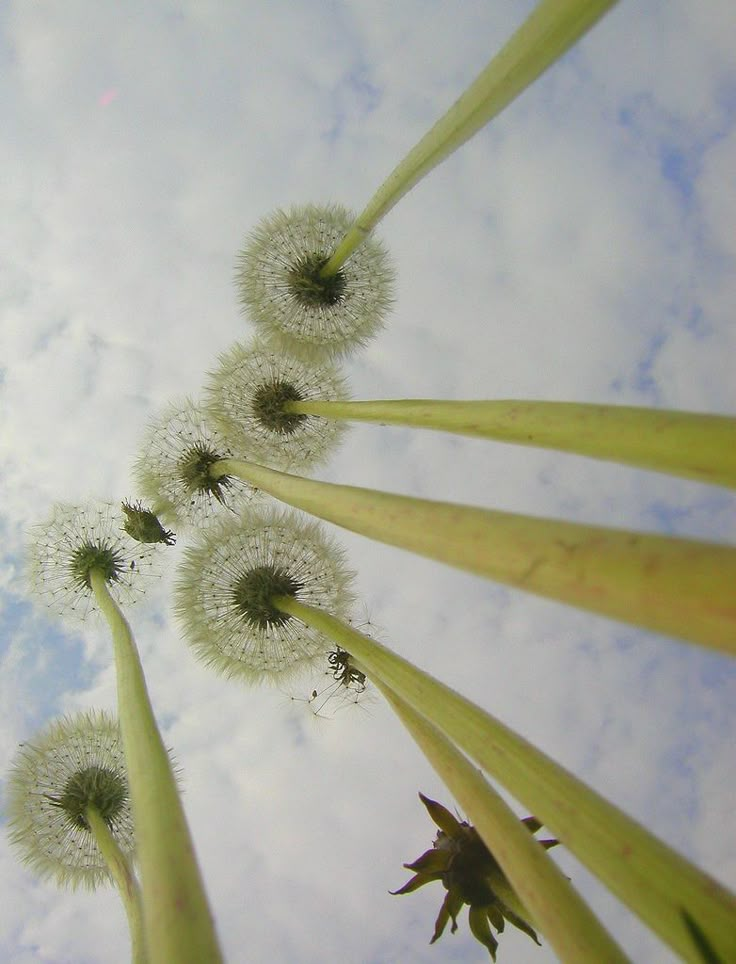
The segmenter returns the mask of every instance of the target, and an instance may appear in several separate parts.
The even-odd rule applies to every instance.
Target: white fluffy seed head
[[[392,304],[395,277],[385,247],[373,237],[368,237],[353,253],[329,284],[323,285],[318,276],[320,267],[327,261],[354,221],[354,215],[343,207],[306,205],[276,212],[260,222],[237,257],[235,280],[242,309],[274,349],[308,361],[316,362],[347,355],[368,342],[379,331]]]
[[[132,857],[134,850],[134,831],[119,723],[106,713],[93,711],[55,721],[30,742],[23,744],[13,760],[7,781],[6,792],[10,842],[22,861],[41,877],[50,878],[63,886],[92,888],[112,880],[93,834],[78,815],[88,794],[125,856]]]
[[[160,549],[157,545],[140,543],[129,536],[123,527],[125,521],[119,505],[103,502],[93,502],[83,506],[56,504],[48,522],[33,527],[30,535],[28,576],[33,596],[70,622],[81,622],[99,609],[89,579],[89,573],[93,567],[102,571],[109,591],[120,606],[126,607],[141,599],[155,568]]]
[[[216,427],[207,420],[200,406],[187,398],[172,403],[148,429],[133,470],[135,482],[140,494],[150,503],[154,512],[175,529],[180,530],[204,525],[217,516],[248,503],[258,496],[257,490],[239,479],[226,476],[218,480],[209,478],[206,467],[220,459],[238,456]]]
[[[345,428],[344,423],[309,415],[288,415],[280,411],[281,400],[308,401],[344,400],[349,396],[345,380],[333,363],[323,362],[319,367],[270,350],[260,339],[247,344],[237,343],[221,356],[218,368],[209,375],[204,394],[204,407],[208,417],[220,430],[223,436],[244,458],[282,470],[304,472],[324,462],[335,449]]]
[[[242,678],[251,684],[262,681],[281,682],[309,667],[335,646],[329,639],[296,619],[282,614],[254,614],[243,601],[242,586],[255,574],[276,574],[282,588],[286,581],[297,600],[345,619],[354,599],[350,588],[354,574],[346,568],[343,551],[329,538],[320,524],[291,512],[270,508],[246,511],[237,523],[224,519],[204,531],[197,546],[187,549],[177,580],[174,603],[186,638],[198,658],[224,675]]]

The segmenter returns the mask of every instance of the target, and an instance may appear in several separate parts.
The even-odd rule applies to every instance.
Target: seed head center
[[[268,429],[282,435],[291,435],[308,416],[303,414],[284,411],[284,403],[292,401],[297,402],[303,400],[303,396],[291,383],[280,380],[260,385],[254,392],[252,406],[255,417]]]
[[[329,259],[319,252],[302,256],[288,271],[288,281],[291,292],[295,299],[306,308],[331,307],[339,303],[345,295],[346,279],[342,269],[328,277],[323,277],[320,272]]]
[[[81,587],[91,589],[91,580],[90,575],[93,570],[101,571],[106,583],[115,582],[118,578],[124,566],[124,560],[122,554],[111,546],[103,542],[99,543],[87,542],[79,546],[73,553],[69,565],[74,580]]]
[[[110,828],[128,799],[127,785],[120,775],[112,771],[93,765],[75,773],[68,779],[60,797],[49,797],[53,805],[63,810],[73,825],[85,830],[90,830],[86,815],[87,808],[93,807]]]
[[[223,501],[223,490],[232,485],[230,477],[224,476],[217,478],[212,477],[210,473],[210,467],[223,457],[201,443],[196,443],[184,453],[178,464],[180,477],[190,493],[208,493],[212,495],[219,501]]]
[[[277,596],[295,596],[304,585],[295,579],[284,569],[278,566],[266,565],[253,568],[242,576],[233,587],[232,592],[235,606],[249,625],[262,629],[272,626],[280,626],[287,622],[291,616],[278,610],[271,601]]]

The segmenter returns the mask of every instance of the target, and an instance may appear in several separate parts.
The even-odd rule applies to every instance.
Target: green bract
[[[465,821],[459,821],[443,806],[420,793],[420,798],[439,829],[431,849],[425,852],[413,862],[403,865],[416,873],[403,887],[393,893],[397,895],[410,893],[430,882],[440,880],[447,892],[437,918],[431,944],[441,937],[448,921],[452,920],[451,932],[457,931],[457,917],[464,904],[469,905],[469,924],[474,935],[488,950],[495,962],[498,943],[492,933],[490,924],[501,934],[507,921],[523,931],[539,945],[537,934],[529,922],[505,902],[500,895],[510,892],[510,885],[503,872],[474,827]],[[523,821],[532,834],[542,825],[535,818],[529,817]],[[543,847],[548,848],[557,845],[558,841],[550,839],[539,842]]]

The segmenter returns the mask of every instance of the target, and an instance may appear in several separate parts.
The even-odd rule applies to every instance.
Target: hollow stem
[[[385,647],[324,612],[305,605],[292,597],[279,597],[273,601],[278,608],[327,635],[358,660],[374,682],[381,682],[438,728],[546,825],[560,841],[641,919],[684,959],[701,964],[703,959],[693,937],[692,921],[724,961],[736,960],[736,896],[697,868],[497,719]]]
[[[724,545],[607,528],[446,503],[301,478],[240,460],[224,459],[211,466],[213,475],[232,474],[293,506],[362,535],[546,597],[736,655],[736,549]]]
[[[90,806],[85,809],[85,817],[99,849],[118,889],[126,912],[131,940],[131,957],[133,964],[148,964],[148,958],[146,953],[140,890],[129,861],[119,847],[105,821],[95,807]]]
[[[653,470],[713,484],[736,488],[736,417],[624,406],[518,400],[456,401],[409,399],[366,401],[287,401],[283,406],[286,413],[320,416],[327,419],[372,422],[432,429],[531,446],[550,448]]]
[[[494,892],[513,911],[543,932],[561,960],[588,964],[592,961],[607,962],[623,962],[628,960],[542,846],[533,837],[497,792],[493,789],[480,772],[432,723],[415,711],[381,680],[371,679],[392,707],[419,747],[465,812],[507,877],[511,887],[494,877],[491,885]]]
[[[507,106],[590,29],[617,0],[541,0],[530,16],[455,103],[423,137],[385,180],[322,269],[322,277],[334,275],[385,214],[417,183]]]
[[[146,943],[151,964],[198,964],[222,961],[215,930],[172,768],[153,713],[136,645],[126,620],[108,590],[102,572],[92,569],[90,578],[95,597],[111,629],[115,656],[119,716],[135,825],[138,860],[140,864]]]

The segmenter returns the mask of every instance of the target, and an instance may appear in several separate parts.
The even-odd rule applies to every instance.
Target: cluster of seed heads
[[[305,469],[325,460],[344,431],[340,423],[298,412],[299,403],[346,399],[345,383],[332,361],[375,335],[392,300],[393,275],[382,247],[370,239],[341,269],[326,275],[324,265],[353,220],[345,209],[306,207],[272,216],[257,227],[239,261],[240,300],[265,337],[226,353],[206,389],[206,411],[188,399],[174,405],[150,428],[133,472],[142,500],[55,507],[48,523],[37,528],[31,556],[31,587],[59,613],[83,618],[97,607],[95,573],[121,606],[140,597],[155,552],[177,540],[166,524],[199,528],[198,544],[188,549],[175,591],[186,638],[200,658],[224,673],[253,680],[280,679],[326,656],[335,684],[363,692],[366,676],[352,665],[349,654],[277,606],[287,596],[346,619],[352,604],[351,579],[341,551],[314,522],[301,521],[292,513],[253,508],[257,490],[217,467],[223,459],[249,458],[282,468]],[[19,753],[9,779],[11,842],[37,871],[62,883],[93,885],[110,877],[92,831],[92,813],[102,818],[126,857],[134,852],[128,787],[117,724],[103,714],[88,714],[53,725]]]

